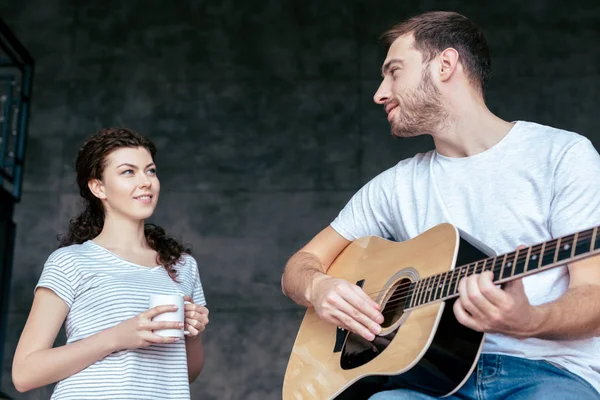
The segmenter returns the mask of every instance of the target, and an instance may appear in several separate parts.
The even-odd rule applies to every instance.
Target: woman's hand
[[[185,331],[189,332],[188,337],[194,338],[204,331],[209,321],[208,317],[209,311],[207,308],[200,305],[194,304],[192,298],[189,296],[185,296],[184,299],[187,303],[185,305]]]
[[[181,329],[184,323],[175,321],[152,321],[153,318],[160,314],[177,310],[177,306],[173,305],[162,305],[150,309],[141,313],[134,317],[124,321],[110,329],[115,345],[115,351],[126,349],[134,349],[147,347],[154,344],[169,343],[174,343],[180,339],[177,337],[164,337],[156,334],[152,331],[163,329]]]

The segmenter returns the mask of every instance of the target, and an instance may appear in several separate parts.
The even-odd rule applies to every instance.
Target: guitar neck
[[[487,271],[492,271],[494,283],[499,284],[564,265],[570,262],[586,258],[600,253],[600,236],[597,227],[548,241],[498,256],[480,260],[473,263],[456,267],[452,270],[441,274],[431,276],[412,284],[407,297],[407,308],[413,308],[438,301],[451,299],[458,296],[458,283],[462,278]]]

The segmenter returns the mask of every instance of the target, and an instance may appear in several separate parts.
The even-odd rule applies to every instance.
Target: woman
[[[22,392],[59,381],[54,390],[53,399],[77,398],[94,399],[106,398],[161,399],[190,399],[189,384],[200,374],[204,361],[201,333],[208,322],[208,313],[195,260],[181,244],[166,235],[160,227],[143,223],[152,214],[158,201],[160,186],[153,160],[156,150],[152,143],[129,129],[113,128],[103,130],[89,138],[79,152],[76,161],[77,183],[86,206],[85,211],[71,222],[68,234],[61,239],[61,247],[48,258],[35,292],[33,304],[14,357],[12,373],[15,387]],[[176,306],[166,305],[148,309],[149,296],[153,294],[183,294],[190,304],[185,304],[185,323],[151,321],[158,314],[175,311]],[[153,330],[183,328],[187,333],[184,339],[158,336]],[[58,332],[66,318],[67,345],[52,348]]]

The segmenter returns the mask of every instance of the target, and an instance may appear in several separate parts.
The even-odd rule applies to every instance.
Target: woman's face
[[[160,184],[156,172],[156,167],[148,150],[144,147],[130,148],[126,147],[118,149],[109,154],[106,159],[106,164],[101,181],[94,180],[90,182],[90,188],[95,195],[102,200],[105,209],[106,217],[123,216],[135,220],[142,220],[151,216],[156,206],[160,190]]]

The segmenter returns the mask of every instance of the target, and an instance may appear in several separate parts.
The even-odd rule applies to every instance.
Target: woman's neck
[[[100,234],[92,240],[97,243],[108,249],[144,250],[149,248],[144,231],[144,220],[134,220],[114,217],[107,215],[104,222],[103,228]]]

